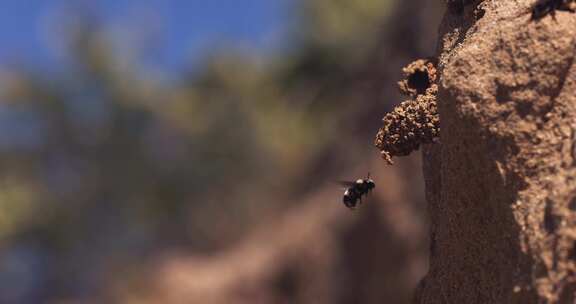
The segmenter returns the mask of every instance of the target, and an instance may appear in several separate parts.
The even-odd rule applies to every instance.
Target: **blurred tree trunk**
[[[576,286],[576,159],[574,142],[576,121],[576,67],[573,63],[576,49],[576,15],[566,11],[557,11],[538,20],[531,20],[531,0],[506,1],[502,0],[486,0],[454,7],[447,12],[440,28],[439,53],[440,86],[438,100],[441,123],[441,142],[424,148],[424,169],[431,222],[430,270],[416,292],[415,303],[573,303]]]

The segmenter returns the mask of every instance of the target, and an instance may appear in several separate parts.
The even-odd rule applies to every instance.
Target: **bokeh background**
[[[0,0],[0,303],[9,303],[365,303],[409,303],[414,288],[427,269],[427,229],[419,153],[397,159],[394,166],[385,165],[372,143],[384,113],[402,100],[396,89],[402,67],[415,59],[435,54],[436,30],[445,6],[441,0],[104,0],[100,1],[30,0]],[[341,204],[342,188],[334,181],[364,177],[370,171],[378,187],[354,213]]]

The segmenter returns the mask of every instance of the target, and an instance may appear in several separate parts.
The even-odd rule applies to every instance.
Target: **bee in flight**
[[[370,178],[370,174],[368,173],[367,177],[363,179],[359,179],[354,182],[348,181],[341,181],[340,184],[348,188],[345,191],[342,199],[345,206],[351,209],[355,208],[358,201],[362,202],[361,201],[363,195],[367,195],[371,190],[375,188],[375,182]]]

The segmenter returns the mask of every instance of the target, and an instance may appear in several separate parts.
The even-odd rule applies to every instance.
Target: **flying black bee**
[[[537,20],[542,18],[551,13],[554,16],[556,10],[562,10],[574,12],[576,11],[576,0],[538,0],[532,7],[532,20]]]
[[[343,202],[345,206],[351,209],[355,208],[358,201],[361,202],[362,196],[368,194],[371,190],[375,188],[375,184],[368,173],[368,175],[365,179],[359,179],[354,182],[348,181],[343,181],[339,182],[344,186],[348,187],[344,193],[343,198]]]

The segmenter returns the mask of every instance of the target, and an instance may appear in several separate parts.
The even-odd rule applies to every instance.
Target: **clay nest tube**
[[[432,143],[439,135],[439,119],[436,99],[438,88],[436,83],[437,77],[434,59],[420,59],[413,62],[403,69],[406,78],[398,83],[401,92],[412,98],[401,103],[383,117],[383,125],[378,132],[375,141],[375,145],[381,152],[382,158],[392,165],[392,156],[407,156],[413,151],[418,150],[421,144]]]

